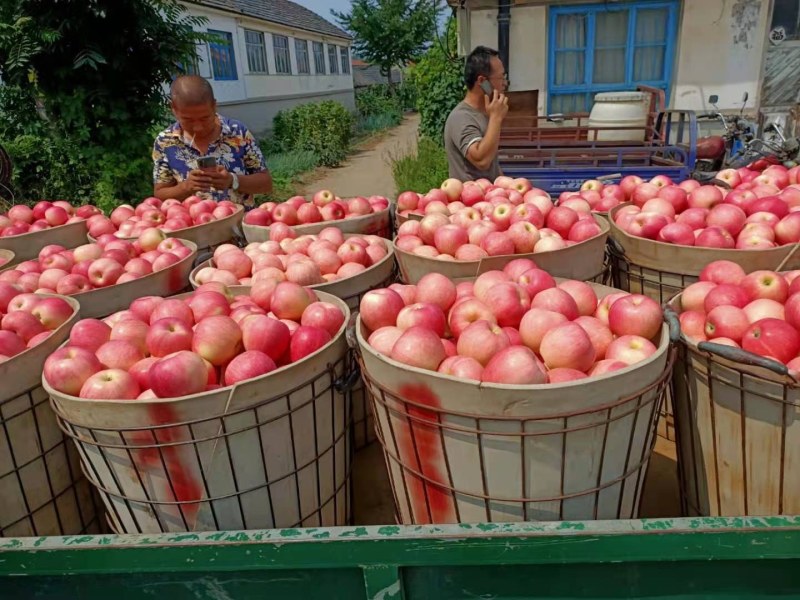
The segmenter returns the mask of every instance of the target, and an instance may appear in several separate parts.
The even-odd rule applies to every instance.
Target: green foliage
[[[403,113],[403,108],[401,105],[400,99],[397,95],[393,94],[391,88],[387,85],[373,85],[373,86],[362,88],[355,91],[355,98],[357,111],[360,116],[365,117],[388,113]]]
[[[357,125],[357,130],[362,133],[372,133],[385,130],[399,125],[403,116],[396,112],[387,112],[385,113],[376,114],[363,117],[359,117]]]
[[[424,137],[419,140],[417,150],[409,154],[392,158],[392,171],[397,191],[415,191],[423,194],[433,188],[438,188],[444,180],[448,178],[448,163],[444,149],[434,140]]]
[[[420,57],[428,46],[434,35],[436,27],[437,0],[352,0],[350,13],[332,12],[338,23],[354,37],[353,47],[359,57],[371,64],[378,65],[383,75],[388,77],[391,84],[391,68],[398,65],[403,65]]]
[[[316,167],[318,163],[318,158],[314,152],[302,150],[298,150],[285,153],[270,155],[265,158],[273,178],[290,178],[310,170]]]
[[[175,0],[63,0],[56,2],[41,0],[7,0],[0,4],[0,77],[7,85],[0,97],[0,140],[11,147],[11,154],[16,166],[14,185],[17,198],[34,200],[43,197],[64,197],[78,201],[90,200],[111,205],[118,200],[138,201],[152,192],[152,165],[150,157],[155,132],[168,122],[163,87],[196,52],[196,44],[206,37],[191,30],[204,24],[206,20],[187,16],[184,7]],[[39,156],[29,149],[39,145]]]
[[[320,166],[338,166],[346,157],[353,134],[354,118],[341,103],[329,100],[324,102],[303,104],[277,114],[273,122],[274,147],[284,152],[295,150],[303,150],[313,152],[318,158]]]
[[[412,69],[411,78],[417,91],[417,108],[420,114],[420,134],[441,142],[447,117],[454,107],[463,99],[466,90],[463,81],[463,62],[456,58],[457,46],[456,29],[453,19],[448,22],[446,35],[441,44],[436,43]]]

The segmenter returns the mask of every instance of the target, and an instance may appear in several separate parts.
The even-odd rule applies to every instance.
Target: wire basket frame
[[[349,483],[351,466],[350,409],[342,390],[346,356],[279,396],[260,397],[237,408],[195,418],[180,417],[167,402],[155,404],[150,427],[86,426],[73,423],[54,397],[52,403],[61,429],[77,444],[85,474],[100,493],[108,511],[111,527],[118,532],[135,533],[327,526],[345,525],[351,520],[351,492]]]
[[[539,416],[484,415],[444,410],[427,400],[430,390],[416,389],[404,397],[389,390],[367,371],[361,358],[362,373],[376,416],[376,432],[384,452],[400,524],[435,524],[451,522],[495,522],[529,520],[612,519],[636,518],[648,463],[655,441],[656,422],[674,360],[674,352],[670,348],[664,369],[654,382],[618,400],[584,410]],[[552,490],[541,494],[534,490]]]
[[[691,516],[730,516],[800,514],[800,385],[786,377],[780,377],[765,370],[746,366],[697,349],[693,345],[681,343],[674,373],[675,409],[681,501],[684,514]]]
[[[101,506],[91,486],[82,474],[77,450],[59,428],[48,401],[48,393],[40,386],[36,386],[16,396],[0,402],[0,530],[0,537],[20,537],[101,533]]]

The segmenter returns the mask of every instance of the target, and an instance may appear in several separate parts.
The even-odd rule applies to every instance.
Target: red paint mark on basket
[[[132,435],[133,442],[140,446],[150,446],[133,451],[136,467],[143,470],[154,469],[166,469],[167,480],[165,487],[168,498],[174,498],[175,501],[188,503],[180,505],[187,523],[193,523],[199,509],[199,504],[194,503],[202,498],[202,488],[183,464],[180,457],[180,445],[162,445],[183,441],[179,427],[167,427],[137,432]],[[154,426],[163,425],[179,421],[171,406],[164,404],[149,404],[148,411]]]
[[[415,523],[423,524],[451,523],[456,521],[453,499],[450,492],[447,488],[448,480],[444,474],[445,464],[444,451],[440,430],[438,413],[414,406],[406,405],[410,426],[401,428],[397,436],[401,461],[410,468],[423,474],[428,480],[423,479],[414,474],[405,472],[405,480],[409,490]],[[438,408],[441,402],[427,384],[404,384],[400,389],[401,397],[412,402]],[[432,425],[423,424],[429,421]]]

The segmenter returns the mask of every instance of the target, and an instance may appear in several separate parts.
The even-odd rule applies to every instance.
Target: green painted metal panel
[[[483,598],[490,599],[585,599],[616,598],[645,599],[800,598],[800,517],[681,519],[629,521],[501,524],[402,527],[396,526],[129,536],[91,536],[52,538],[0,539],[0,598],[62,598],[135,600],[160,596],[175,600],[206,598],[213,600],[285,599],[356,599],[395,600]]]

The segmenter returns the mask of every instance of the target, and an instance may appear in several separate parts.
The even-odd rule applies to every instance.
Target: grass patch
[[[384,112],[380,113],[359,117],[357,124],[357,129],[359,133],[373,133],[394,127],[400,124],[402,120],[402,115],[398,112]]]
[[[418,143],[416,151],[400,156],[391,157],[392,173],[398,191],[413,191],[424,194],[433,188],[438,188],[444,180],[448,178],[448,163],[444,149],[434,141],[429,138],[421,138]]]

